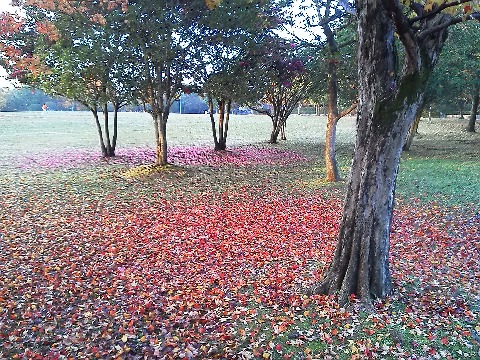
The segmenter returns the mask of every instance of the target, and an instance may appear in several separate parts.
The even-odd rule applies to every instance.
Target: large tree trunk
[[[472,107],[467,128],[468,133],[469,132],[475,132],[476,117],[478,112],[480,93],[480,85],[477,84],[475,88],[473,96]]]
[[[444,41],[443,30],[422,41],[411,37],[411,33],[401,33],[401,40],[406,49],[406,57],[402,74],[397,74],[396,53],[394,42],[394,26],[403,15],[400,8],[390,1],[358,0],[358,44],[359,100],[357,122],[357,137],[355,151],[334,258],[320,283],[314,288],[314,292],[339,295],[339,303],[347,303],[350,294],[354,294],[368,304],[372,297],[383,298],[391,292],[391,280],[389,266],[389,236],[394,200],[395,187],[401,151],[410,125],[420,110],[428,77]]]

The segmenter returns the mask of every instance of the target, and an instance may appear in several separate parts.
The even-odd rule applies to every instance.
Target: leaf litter
[[[73,358],[166,359],[240,358],[247,359],[346,359],[387,358],[410,359],[477,358],[479,353],[480,272],[478,231],[479,217],[475,209],[468,215],[459,210],[434,203],[415,207],[401,202],[394,213],[391,243],[391,267],[395,292],[384,301],[376,301],[374,311],[365,312],[353,296],[347,309],[338,307],[334,297],[303,295],[298,289],[308,287],[320,278],[333,253],[342,205],[342,190],[337,187],[312,188],[301,185],[312,157],[289,150],[251,146],[220,154],[204,148],[176,148],[172,157],[187,175],[171,176],[166,173],[137,182],[112,176],[123,169],[150,161],[152,155],[142,149],[127,149],[107,165],[82,153],[38,158],[26,168],[2,175],[2,201],[0,243],[0,358],[51,359]]]

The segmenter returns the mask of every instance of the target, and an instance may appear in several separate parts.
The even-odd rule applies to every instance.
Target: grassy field
[[[366,312],[354,298],[346,309],[337,307],[334,297],[305,296],[297,290],[318,281],[334,249],[346,182],[331,184],[324,183],[323,149],[325,117],[292,116],[287,126],[287,141],[274,145],[267,144],[271,123],[265,116],[232,116],[227,153],[214,153],[208,115],[172,115],[168,125],[169,157],[176,168],[149,176],[131,177],[138,165],[151,163],[153,156],[153,126],[147,113],[120,113],[118,158],[101,160],[92,117],[87,113],[34,112],[30,113],[0,113],[0,358],[51,359],[186,359],[459,359],[480,357],[480,244],[479,239],[480,205],[480,136],[464,132],[466,122],[455,119],[422,120],[411,151],[403,155],[398,179],[396,208],[392,227],[390,264],[395,291],[388,299],[374,302],[374,311]],[[347,178],[355,137],[355,119],[341,119],[338,128],[338,154],[343,178]]]

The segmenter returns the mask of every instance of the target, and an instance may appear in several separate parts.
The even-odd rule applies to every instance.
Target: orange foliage
[[[34,6],[38,8],[48,10],[55,11],[59,11],[63,12],[67,14],[80,13],[91,13],[92,6],[91,1],[87,1],[83,0],[79,1],[63,0],[23,0],[24,5]],[[128,5],[128,0],[100,0],[99,3],[102,7],[106,7],[109,11],[119,7],[126,13]],[[18,1],[19,3],[22,1]]]
[[[55,41],[59,40],[61,36],[60,35],[56,27],[51,23],[47,21],[48,22],[37,23],[36,26],[38,32],[43,35],[47,35],[48,37],[51,41]]]
[[[18,32],[23,25],[24,23],[16,16],[11,14],[3,13],[0,17],[0,34],[6,34],[4,35],[14,34]]]

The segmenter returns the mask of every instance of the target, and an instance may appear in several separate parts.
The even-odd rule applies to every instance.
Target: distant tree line
[[[88,109],[79,102],[70,100],[64,97],[47,95],[44,91],[29,87],[22,87],[18,88],[5,88],[0,90],[0,111],[5,112],[30,111],[41,111],[44,103],[49,111],[87,111]],[[209,109],[205,99],[196,94],[182,94],[179,99],[173,102],[170,110],[172,113],[193,114],[203,114]],[[131,105],[123,108],[124,111],[143,111],[143,107]],[[113,111],[110,105],[108,110]]]

